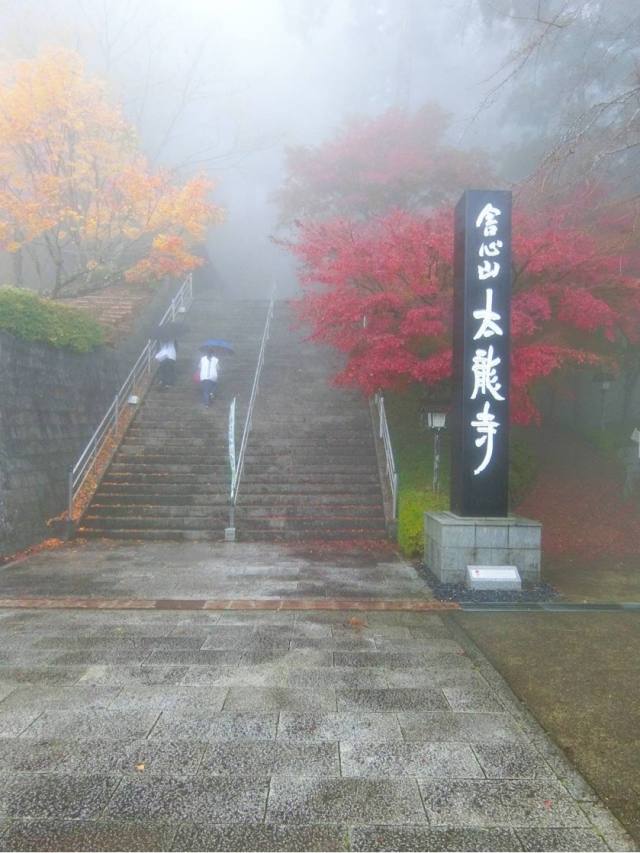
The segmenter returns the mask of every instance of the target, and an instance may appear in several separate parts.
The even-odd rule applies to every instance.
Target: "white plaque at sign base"
[[[468,565],[466,575],[466,586],[471,589],[480,590],[521,590],[521,579],[518,570],[516,566],[490,566]]]

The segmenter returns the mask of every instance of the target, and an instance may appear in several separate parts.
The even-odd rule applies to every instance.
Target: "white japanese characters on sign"
[[[476,347],[470,368],[473,375],[473,389],[470,400],[485,398],[482,410],[476,414],[470,425],[476,434],[475,447],[484,448],[484,457],[473,472],[476,477],[490,466],[493,454],[494,438],[501,426],[491,408],[491,401],[504,401],[505,397],[500,393],[502,389],[498,369],[501,364],[501,358],[495,355],[493,345],[486,348]],[[497,336],[502,336],[501,315],[493,310],[493,288],[485,285],[484,298],[484,307],[473,311],[473,318],[480,323],[473,337],[476,341]],[[503,246],[502,239],[486,239],[481,242],[478,252],[477,275],[478,282],[494,279],[499,275],[501,267],[499,260]],[[499,231],[499,218],[502,214],[501,210],[488,202],[482,209],[476,219],[476,229],[481,229],[483,238],[496,238]]]

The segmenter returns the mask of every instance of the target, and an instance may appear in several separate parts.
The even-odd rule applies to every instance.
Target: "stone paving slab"
[[[173,822],[189,819],[195,819],[205,822],[257,822],[263,819],[268,793],[268,782],[253,778],[232,778],[200,775],[196,778],[171,777],[124,779],[105,809],[104,816],[128,820],[162,820],[169,816]]]
[[[503,781],[484,780],[480,781],[426,781],[419,779],[420,790],[430,823],[436,825],[465,826],[583,827],[589,824],[587,817],[568,794],[565,788],[554,780],[534,781],[507,780]]]
[[[375,820],[404,823],[427,823],[416,781],[408,779],[398,780],[351,778],[317,779],[303,778],[293,779],[280,777],[272,779],[267,810],[267,820],[277,823],[304,824],[333,821],[355,824],[369,823]]]
[[[99,816],[104,810],[121,781],[119,776],[94,775],[40,774],[17,775],[0,785],[0,815],[8,817],[35,818],[85,819]]]
[[[143,851],[170,850],[176,833],[176,826],[148,823],[140,823],[106,820],[17,820],[7,821],[4,826],[0,826],[0,849],[15,851],[80,851],[93,850],[116,851]]]
[[[336,699],[335,692],[330,689],[311,691],[286,687],[233,687],[229,689],[223,708],[228,711],[304,711],[308,710],[331,711],[336,711]]]
[[[185,826],[179,829],[174,841],[174,850],[187,851],[241,850],[248,851],[344,851],[350,850],[348,827],[332,824],[323,824],[299,826],[264,824],[228,824],[215,826]]]
[[[506,713],[495,714],[491,713],[438,713],[400,712],[397,717],[404,739],[408,741],[447,742],[467,742],[474,743],[510,741],[515,742],[522,740],[523,732],[515,720]]]
[[[561,757],[488,665],[442,614],[411,611],[94,611],[44,609],[0,614],[0,643],[7,635],[6,649],[20,649],[21,666],[0,665],[0,849],[219,849],[436,850],[631,849],[625,835],[583,780]],[[52,657],[85,654],[85,663],[42,663],[39,655],[53,651]],[[186,663],[202,655],[225,655],[227,663]]]
[[[278,721],[278,713],[265,713],[259,714],[223,712],[206,717],[177,714],[165,711],[158,720],[151,733],[150,738],[213,740],[241,738],[275,738]]]
[[[278,727],[278,738],[317,741],[360,741],[364,740],[375,743],[391,741],[402,742],[402,734],[395,714],[389,713],[340,712],[336,713],[300,713],[282,712],[280,716]]]
[[[368,827],[355,827],[351,833],[351,849],[355,851],[417,851],[488,851],[521,851],[523,848],[517,835],[513,830],[497,829],[434,829],[430,828],[380,825]]]
[[[375,712],[385,712],[414,710],[443,711],[449,708],[443,692],[437,689],[415,688],[388,688],[381,689],[337,690],[337,711],[350,711],[359,710]]]
[[[88,709],[84,710],[48,711],[40,714],[22,734],[31,739],[72,739],[101,738],[114,740],[144,738],[151,732],[159,717],[159,712],[155,710],[140,712],[123,712],[106,709]]]
[[[483,771],[470,746],[465,744],[445,743],[413,744],[395,744],[383,743],[377,744],[349,743],[343,742],[340,747],[340,761],[343,775],[353,777],[379,777],[383,778],[403,776],[455,779],[476,778],[484,778]]]
[[[203,772],[213,775],[259,777],[268,778],[275,774],[297,777],[304,776],[337,776],[340,772],[340,757],[337,743],[312,743],[247,739],[243,740],[216,741],[208,743],[202,766]]]

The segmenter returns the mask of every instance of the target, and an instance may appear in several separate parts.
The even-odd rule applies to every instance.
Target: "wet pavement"
[[[185,611],[165,610],[0,609],[0,845],[1,849],[314,850],[586,850],[631,849],[631,844],[616,822],[450,615],[407,610]],[[300,584],[313,584],[316,596],[358,595],[373,602],[404,598],[426,603],[426,589],[410,565],[388,553],[322,557],[265,546],[153,545],[107,547],[94,543],[39,555],[0,572],[0,595],[160,596],[266,597],[301,594]]]

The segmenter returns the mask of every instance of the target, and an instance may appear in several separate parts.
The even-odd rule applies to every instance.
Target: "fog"
[[[0,4],[1,52],[4,60],[33,55],[43,46],[62,45],[81,52],[91,72],[105,77],[137,130],[148,158],[185,176],[203,170],[216,181],[215,200],[226,208],[226,223],[213,229],[208,240],[212,279],[223,291],[240,295],[262,293],[276,280],[282,294],[295,291],[295,273],[290,257],[270,239],[278,232],[278,212],[271,197],[283,180],[283,156],[287,145],[315,145],[330,137],[351,114],[377,114],[392,106],[411,109],[434,100],[451,113],[450,142],[458,146],[484,146],[492,155],[492,166],[504,184],[528,171],[540,148],[526,154],[513,153],[531,130],[521,112],[518,121],[509,120],[506,110],[514,89],[495,86],[516,42],[514,17],[495,15],[496,5],[479,0],[184,0],[180,4],[158,0],[7,0]],[[531,11],[541,4],[523,0],[501,6]]]

